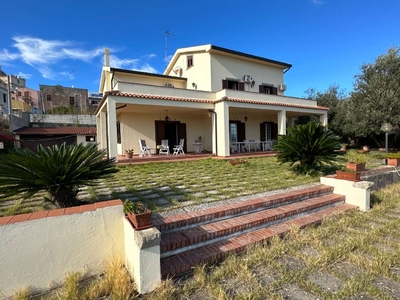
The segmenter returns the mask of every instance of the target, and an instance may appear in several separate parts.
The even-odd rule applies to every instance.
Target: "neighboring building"
[[[47,146],[60,145],[63,143],[70,145],[76,143],[81,143],[85,144],[90,143],[96,143],[96,127],[57,127],[53,128],[37,127],[31,127],[29,128],[22,128],[18,130],[14,131],[14,136],[17,143],[17,148],[27,148],[36,151],[39,144],[43,146]]]
[[[44,109],[44,113],[58,113],[62,110],[62,113],[79,114],[84,114],[88,113],[88,90],[86,89],[77,88],[71,87],[73,88],[64,87],[60,85],[53,86],[43,85],[39,85],[40,89],[41,97]]]
[[[178,49],[166,69],[163,75],[112,68],[109,64],[109,49],[105,50],[105,65],[102,70],[99,90],[104,96],[96,112],[99,148],[108,148],[109,157],[116,157],[126,149],[135,148],[135,154],[139,152],[139,139],[145,139],[148,146],[155,148],[164,139],[168,139],[170,147],[179,144],[179,139],[185,139],[185,151],[195,151],[197,146],[195,142],[201,136],[202,148],[222,157],[230,156],[233,144],[247,140],[271,141],[277,138],[278,134],[282,135],[286,134],[286,126],[292,126],[296,117],[304,115],[318,115],[323,124],[327,123],[327,108],[318,106],[316,101],[285,96],[284,74],[291,68],[290,64],[227,49],[210,45]]]
[[[8,100],[7,102],[8,96],[8,89],[7,85],[8,81],[8,75],[4,72],[2,70],[0,65],[0,115],[5,114],[9,115]],[[14,93],[14,91],[18,88],[24,88],[26,87],[26,83],[25,79],[21,78],[18,76],[10,75],[11,78],[10,83],[10,89],[12,93],[12,99],[16,99]],[[18,108],[14,110],[19,110]]]
[[[98,106],[102,99],[103,95],[100,93],[89,92],[88,97],[89,109],[89,113],[92,114],[95,112]]]
[[[40,102],[40,92],[36,90],[26,87],[22,87],[16,89],[13,95],[17,101],[19,101],[23,102],[27,104],[29,108],[26,112],[37,113],[41,113]],[[15,108],[14,103],[13,104],[13,108]]]

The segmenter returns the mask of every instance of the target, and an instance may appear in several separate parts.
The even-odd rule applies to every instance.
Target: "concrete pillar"
[[[328,124],[328,119],[327,112],[324,112],[324,114],[320,115],[320,122],[323,126],[327,126]]]
[[[217,141],[218,139],[217,146],[217,156],[226,157],[230,156],[230,152],[229,129],[229,108],[228,104],[223,101],[215,104],[215,111],[217,114]]]
[[[212,130],[212,142],[211,140],[212,146],[212,154],[217,155],[217,149],[216,138],[217,134],[216,131],[216,114],[211,112],[208,112],[211,114]]]
[[[284,110],[282,110],[278,112],[278,134],[281,135],[286,135],[286,111]]]
[[[117,139],[116,112],[116,101],[108,96],[107,101],[107,127],[108,136],[107,134],[108,142],[108,153],[110,158],[111,158],[115,157],[118,161]]]
[[[99,111],[96,117],[96,121],[97,139],[98,149],[106,149],[107,147],[106,134],[107,134],[106,121],[106,116],[105,112]]]
[[[134,230],[132,226],[128,220],[124,219],[125,249],[125,263],[128,271],[135,282],[139,293],[144,294],[151,292],[159,286],[161,282],[160,246],[161,237],[161,233],[154,227],[140,231]]]

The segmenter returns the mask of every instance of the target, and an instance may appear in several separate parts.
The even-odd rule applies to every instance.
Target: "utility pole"
[[[11,75],[7,75],[7,85],[8,99],[9,117],[9,130],[12,134],[13,130],[13,125],[12,120],[13,122],[12,115],[12,107],[11,90]]]

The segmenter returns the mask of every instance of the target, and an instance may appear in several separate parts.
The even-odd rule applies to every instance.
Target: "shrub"
[[[1,156],[2,166],[0,169],[0,194],[5,197],[20,194],[25,197],[30,197],[40,191],[47,191],[50,197],[49,200],[59,207],[69,207],[78,204],[77,195],[81,186],[92,186],[97,185],[97,179],[109,177],[113,173],[118,171],[115,167],[115,159],[103,159],[106,150],[98,150],[96,144],[86,144],[88,145],[77,144],[68,146],[64,145],[48,147],[39,146],[37,154],[27,149],[14,149],[9,153]]]
[[[347,162],[351,163],[360,164],[364,164],[368,162],[371,158],[370,155],[365,153],[365,154],[358,153],[356,150],[353,149],[348,151],[347,152],[344,156],[344,158]]]
[[[277,157],[279,162],[284,163],[289,162],[291,166],[296,165],[296,170],[303,174],[319,170],[325,165],[331,165],[337,160],[337,156],[334,151],[340,148],[339,138],[331,131],[319,123],[315,122],[310,122],[304,125],[296,125],[287,129],[287,135],[279,136],[277,142],[273,147],[273,149],[280,152]]]

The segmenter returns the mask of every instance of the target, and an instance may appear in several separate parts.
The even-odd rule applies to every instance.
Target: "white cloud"
[[[110,66],[116,68],[125,68],[130,69],[135,67],[139,61],[138,59],[121,59],[114,55],[110,55]]]
[[[311,2],[317,5],[324,4],[325,2],[321,0],[310,0]]]
[[[167,57],[163,59],[165,63],[167,63],[168,64],[172,58],[174,56],[172,55],[168,55]]]
[[[33,76],[31,74],[27,74],[22,72],[18,72],[17,75],[18,76],[25,79],[29,79]]]
[[[150,73],[157,73],[156,69],[155,69],[148,64],[147,63],[142,66],[138,68],[134,68],[133,70],[138,71]]]

